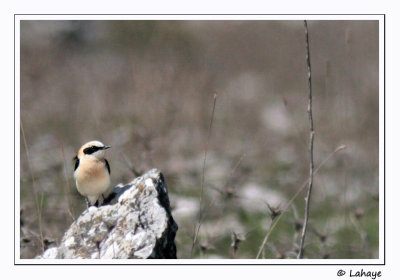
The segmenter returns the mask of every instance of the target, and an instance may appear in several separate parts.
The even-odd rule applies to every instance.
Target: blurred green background
[[[75,191],[72,158],[83,143],[95,139],[113,147],[106,153],[111,166],[113,184],[130,182],[135,176],[131,170],[146,171],[151,168],[159,168],[164,174],[168,183],[174,218],[179,226],[176,241],[179,258],[190,258],[194,227],[198,218],[203,158],[211,116],[214,93],[218,93],[206,163],[203,220],[193,258],[254,258],[272,221],[270,207],[281,209],[308,177],[309,167],[308,143],[309,139],[307,108],[308,94],[303,21],[21,21],[21,198],[21,258],[31,258],[42,252],[42,248],[58,244],[64,232],[86,207],[84,199]],[[305,258],[379,258],[378,147],[379,140],[378,21],[308,21],[309,29],[313,87],[313,106],[315,133],[314,156],[316,166],[341,144],[347,147],[328,161],[315,177],[305,254]],[[280,221],[269,239],[262,256],[266,258],[296,258],[299,241],[299,228],[304,212],[304,191]],[[244,238],[235,252],[232,247],[233,232]],[[44,247],[40,241],[40,231],[44,237]]]

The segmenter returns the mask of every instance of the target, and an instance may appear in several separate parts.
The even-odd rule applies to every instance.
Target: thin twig
[[[223,186],[224,190],[227,186],[228,188],[228,185],[233,176],[233,175],[236,171],[237,169],[240,165],[242,161],[246,155],[244,152],[240,157],[236,164],[235,165],[233,169],[231,169],[230,173],[226,180],[225,184]]]
[[[309,99],[308,109],[308,113],[310,126],[310,142],[309,146],[310,160],[309,183],[308,188],[307,195],[305,199],[306,203],[304,221],[302,231],[300,244],[299,251],[297,258],[299,259],[303,258],[304,252],[304,244],[307,227],[308,223],[311,193],[313,184],[313,171],[314,167],[313,152],[314,132],[312,110],[312,98],[311,69],[310,56],[309,45],[309,41],[307,21],[304,19],[305,36],[306,46],[306,54],[308,77]]]
[[[348,215],[351,222],[360,236],[363,244],[362,243],[363,248],[365,248],[368,255],[369,247],[366,230],[365,232],[360,225],[360,218],[364,215],[364,211],[363,210],[360,214],[356,213]],[[357,210],[356,211],[357,213]]]
[[[125,162],[128,167],[128,168],[134,175],[135,176],[137,177],[141,175],[142,173],[143,175],[143,171],[140,171],[135,168],[132,163],[126,156],[124,153],[121,153],[122,156]]]
[[[266,234],[261,245],[256,257],[256,259],[258,259],[262,253],[266,243],[269,237],[276,226],[284,214],[292,204],[293,202],[302,191],[307,185],[309,179],[307,179],[301,186],[291,199],[288,202],[283,209],[281,213],[273,222],[270,228]],[[346,146],[342,145],[337,148],[326,157],[320,164],[317,168],[314,169],[314,175],[318,172],[323,165],[336,153],[346,148]]]
[[[29,151],[24,131],[22,118],[20,122],[21,126],[21,130],[23,138],[26,153],[28,164],[29,169],[31,177],[35,202],[36,209],[38,217],[38,223],[40,238],[42,252],[44,252],[45,248],[44,247],[44,241],[42,227],[42,219],[41,208],[43,200],[43,195],[39,204],[38,193],[36,187],[35,179],[33,174],[33,170],[32,170]]]
[[[204,191],[205,173],[205,166],[207,157],[209,142],[211,134],[211,130],[213,122],[217,98],[217,93],[215,93],[214,96],[213,106],[212,111],[210,123],[208,129],[206,142],[204,156],[202,171],[201,184],[201,189],[199,205],[200,212],[199,214],[199,218],[196,226],[194,230],[194,234],[192,246],[191,251],[191,257],[193,256],[193,252],[197,239],[198,234],[201,226],[203,207],[202,209]]]
[[[207,207],[203,208],[202,215],[202,219],[204,219],[207,215],[213,208],[217,199],[217,196],[214,196],[210,203],[208,203]],[[232,170],[227,178],[223,188],[224,189],[227,185],[229,181],[231,176],[233,176],[234,172],[239,166],[241,162],[245,155],[246,154],[242,154],[240,158],[236,164],[233,170]],[[224,190],[223,190],[222,191],[216,188],[212,188],[214,189],[222,194],[223,192],[224,194]],[[255,229],[253,229],[246,233],[246,237],[250,232],[251,231]],[[218,221],[216,227],[220,226],[219,225],[219,222]]]

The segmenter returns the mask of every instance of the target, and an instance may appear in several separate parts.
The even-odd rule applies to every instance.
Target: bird
[[[82,196],[86,197],[87,207],[92,206],[102,206],[110,191],[110,177],[111,171],[109,163],[105,157],[105,150],[112,148],[103,144],[102,142],[96,140],[88,142],[81,147],[75,157],[73,158],[75,162],[74,171],[74,176],[76,183],[76,187],[78,191]]]

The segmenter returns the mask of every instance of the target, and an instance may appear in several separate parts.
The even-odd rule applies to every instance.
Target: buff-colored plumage
[[[105,158],[104,159],[105,149],[109,148],[108,146],[104,146],[100,141],[91,141],[82,146],[78,152],[76,159],[76,168],[74,174],[76,181],[76,186],[79,193],[87,198],[90,204],[94,205],[98,200],[100,205],[110,192],[110,176],[108,164]],[[93,153],[90,149],[94,150]]]

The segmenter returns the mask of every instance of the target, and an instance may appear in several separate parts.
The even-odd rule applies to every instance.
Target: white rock
[[[47,249],[40,258],[47,259],[56,259],[58,251],[58,249],[56,248],[49,248],[51,249]]]
[[[122,187],[115,188],[112,194],[115,196],[108,205],[98,207],[91,207],[83,212],[81,216],[72,224],[65,234],[59,247],[47,250],[40,258],[176,258],[176,248],[174,240],[178,228],[171,214],[167,188],[163,175],[160,171],[154,169],[135,179],[132,183]]]

